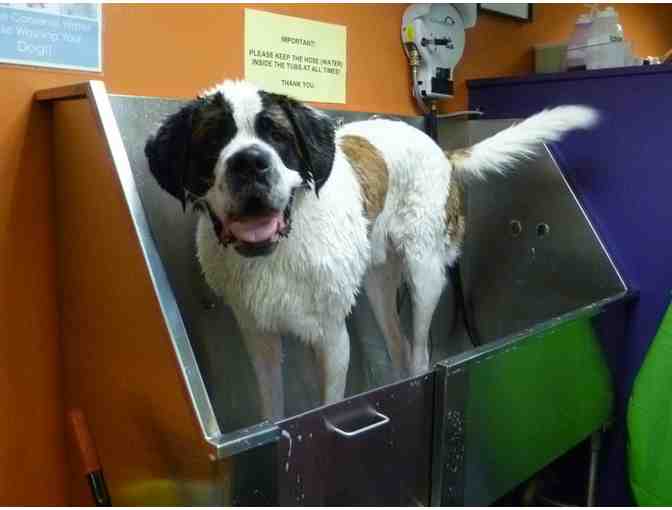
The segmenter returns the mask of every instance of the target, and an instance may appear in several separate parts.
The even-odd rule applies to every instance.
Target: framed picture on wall
[[[96,72],[102,72],[102,9],[100,3],[60,3],[42,2],[40,3],[0,3],[0,64],[22,65]]]
[[[532,3],[480,3],[478,6],[479,11],[485,13],[493,14],[515,19],[524,22],[532,22]]]

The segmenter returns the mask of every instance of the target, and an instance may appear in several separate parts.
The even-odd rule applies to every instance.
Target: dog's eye
[[[268,132],[272,130],[274,126],[273,127],[273,123],[268,117],[264,116],[260,116],[258,119],[258,129],[263,132]]]
[[[282,131],[277,129],[273,129],[270,133],[270,137],[273,142],[279,143],[283,143],[287,141],[287,137],[285,133]]]

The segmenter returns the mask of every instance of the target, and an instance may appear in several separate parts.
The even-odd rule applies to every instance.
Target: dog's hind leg
[[[284,417],[284,393],[282,373],[282,341],[280,336],[262,333],[254,328],[242,328],[243,338],[254,369],[259,389],[262,417],[271,420],[276,420]]]
[[[400,375],[405,375],[409,368],[410,359],[409,342],[402,332],[397,306],[397,292],[401,284],[402,275],[400,258],[394,253],[389,253],[384,264],[370,268],[365,279],[365,289],[377,322],[383,333],[393,366]]]
[[[441,257],[431,254],[418,259],[410,258],[406,260],[406,270],[413,307],[413,336],[411,344],[411,357],[410,370],[413,375],[418,374],[429,369],[429,331],[434,313],[446,283],[445,269]]]
[[[350,341],[344,317],[342,323],[329,329],[324,336],[313,343],[313,347],[316,357],[321,376],[321,392],[322,402],[326,404],[336,402],[344,398],[350,355]]]

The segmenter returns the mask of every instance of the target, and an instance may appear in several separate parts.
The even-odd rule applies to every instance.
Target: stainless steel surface
[[[311,411],[278,423],[283,430],[283,439],[278,443],[277,460],[278,486],[278,504],[284,506],[414,506],[429,504],[434,386],[434,374],[427,374],[360,395],[331,406]],[[352,430],[371,423],[371,408],[391,419],[386,425],[356,437],[343,437],[327,427],[327,421],[345,430]]]
[[[380,427],[389,423],[390,422],[390,418],[381,413],[374,410],[370,409],[367,414],[370,413],[379,420],[351,431],[347,431],[328,421],[326,421],[327,428],[346,438],[353,438]]]
[[[465,472],[466,425],[465,420],[468,392],[468,375],[466,371],[457,371],[449,373],[448,368],[440,363],[436,368],[435,375],[435,407],[433,428],[431,502],[431,506],[460,506],[464,504]]]
[[[461,268],[465,297],[482,343],[488,344],[511,335],[529,334],[533,329],[546,327],[555,321],[569,319],[583,310],[619,299],[627,293],[627,287],[582,208],[548,150],[543,148],[538,156],[517,166],[506,175],[490,175],[485,182],[469,178],[465,184],[467,226]],[[482,120],[464,121],[441,119],[438,124],[440,145],[449,150],[474,144],[511,124],[511,120]],[[434,343],[435,353],[432,359],[441,360],[455,353],[445,351],[447,342]],[[443,311],[449,308],[448,303],[442,298]]]
[[[485,113],[479,110],[465,110],[463,111],[459,111],[441,114],[436,115],[437,119],[446,119],[459,117],[463,117],[467,118],[471,116],[475,116],[480,117]]]

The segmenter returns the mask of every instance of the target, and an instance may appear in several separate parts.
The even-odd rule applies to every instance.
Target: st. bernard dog
[[[201,213],[196,232],[198,258],[207,283],[232,306],[258,379],[263,417],[278,418],[283,415],[281,334],[293,334],[313,347],[321,376],[321,394],[324,404],[343,399],[351,349],[345,321],[363,287],[386,339],[390,358],[399,375],[415,374],[429,369],[428,336],[431,319],[446,282],[446,270],[459,256],[465,230],[458,173],[477,175],[503,171],[522,158],[528,157],[543,143],[559,140],[568,130],[591,127],[598,118],[593,110],[580,106],[566,106],[544,111],[471,147],[446,154],[429,136],[404,122],[380,119],[355,122],[337,128],[329,116],[286,96],[266,92],[247,82],[227,81],[200,95],[166,120],[145,146],[151,172],[161,187],[185,205],[190,204]],[[411,293],[413,322],[411,339],[401,332],[395,297],[403,278]]]

